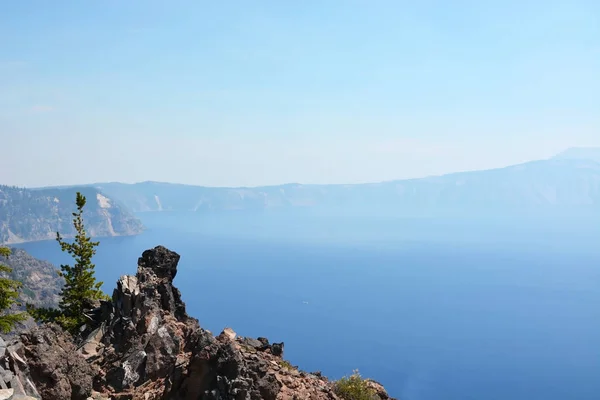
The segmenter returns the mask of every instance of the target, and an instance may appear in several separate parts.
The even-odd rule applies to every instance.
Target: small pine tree
[[[97,300],[108,299],[101,289],[103,282],[97,282],[94,273],[95,266],[91,261],[96,252],[95,248],[100,244],[91,240],[86,231],[83,220],[83,209],[86,203],[86,198],[78,191],[76,197],[77,212],[73,213],[73,223],[76,233],[73,243],[65,242],[58,231],[56,239],[61,246],[61,250],[71,255],[76,263],[72,265],[62,265],[59,273],[66,281],[60,293],[61,298],[58,310],[41,308],[37,309],[28,304],[28,310],[36,320],[43,322],[55,321],[66,330],[74,334],[86,321],[84,314],[85,310]]]
[[[8,277],[0,277],[0,332],[5,333],[9,333],[14,328],[17,323],[24,321],[27,317],[27,313],[24,312],[16,313],[10,311],[14,304],[18,304],[19,290],[22,286],[21,282],[13,280]],[[10,249],[6,247],[0,247],[0,255],[7,257],[11,254]],[[8,274],[12,273],[12,269],[4,265],[0,265],[0,272]]]

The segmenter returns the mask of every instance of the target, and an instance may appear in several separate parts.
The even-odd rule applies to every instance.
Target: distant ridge
[[[352,186],[385,184],[389,183],[404,182],[422,180],[453,176],[464,174],[475,174],[490,171],[495,171],[514,168],[523,165],[551,160],[568,160],[591,161],[600,163],[600,147],[571,147],[547,159],[527,161],[529,162],[479,170],[456,171],[442,174],[430,175],[414,178],[396,179],[358,183],[305,184],[297,182],[290,182],[278,184],[247,186],[212,186],[183,183],[150,180],[128,183],[117,181],[86,183],[67,185],[63,185],[32,187],[25,188],[31,190],[54,189],[67,189],[81,187],[92,187],[97,188],[117,186],[142,186],[149,185],[174,187],[172,186],[201,188],[218,190],[229,189],[245,189],[249,190],[266,188],[305,187]]]
[[[292,183],[281,185],[254,187],[210,187],[148,181],[134,184],[114,183],[99,183],[90,185],[135,212],[252,210],[310,208],[387,214],[392,212],[411,216],[438,214],[465,215],[501,215],[505,213],[526,213],[550,211],[554,214],[561,212],[594,213],[600,215],[600,149],[590,148],[573,148],[549,159],[533,161],[505,167],[479,171],[461,172],[423,178],[359,184],[304,185]]]
[[[560,153],[553,157],[554,159],[588,160],[598,162],[600,163],[600,147],[572,147]]]

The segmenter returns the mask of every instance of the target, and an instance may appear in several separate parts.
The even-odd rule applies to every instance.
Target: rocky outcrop
[[[59,327],[55,325],[44,325],[20,336],[23,358],[27,360],[29,374],[39,393],[43,399],[62,399],[85,400],[91,392],[93,379],[96,371],[78,351],[70,336]]]
[[[36,386],[29,373],[29,366],[23,353],[23,347],[22,343],[13,341],[8,344],[0,337],[0,399],[31,398],[40,398]]]
[[[284,343],[270,343],[268,339],[239,337],[228,327],[217,336],[200,327],[197,320],[187,315],[179,290],[173,286],[180,255],[160,246],[143,253],[139,260],[137,275],[120,277],[111,302],[104,302],[91,312],[92,322],[82,330],[88,334],[75,348],[69,336],[54,325],[43,326],[21,335],[20,340],[13,344],[4,369],[18,378],[13,384],[6,385],[9,390],[32,383],[30,391],[18,389],[26,395],[51,399],[110,399],[153,400],[164,399],[187,400],[206,399],[267,400],[290,399],[337,399],[332,383],[318,373],[310,374],[299,370],[284,360]],[[372,382],[381,400],[389,398],[380,384]]]
[[[87,399],[92,390],[93,378],[97,372],[78,351],[69,334],[56,325],[48,324],[33,329],[26,333],[22,333],[19,338],[6,343],[0,339],[0,385],[4,391],[4,397],[0,391],[0,399],[62,399],[83,400]]]
[[[57,231],[66,238],[74,236],[71,213],[75,210],[75,189],[61,189],[55,188],[35,189],[28,189],[5,186],[0,185],[0,244],[6,244],[40,240],[54,239]],[[95,237],[133,235],[143,231],[143,226],[140,220],[118,202],[93,188],[79,188],[88,201],[84,210],[84,216],[88,233]]]

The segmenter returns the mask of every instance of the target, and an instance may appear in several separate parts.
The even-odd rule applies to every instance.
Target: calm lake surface
[[[307,371],[319,370],[335,379],[358,368],[363,376],[373,377],[387,387],[390,394],[403,400],[501,400],[566,399],[597,400],[600,395],[600,226],[589,221],[478,221],[335,216],[274,213],[150,213],[139,215],[149,229],[138,237],[102,238],[96,259],[98,277],[105,282],[104,289],[111,292],[119,275],[135,273],[138,258],[144,250],[162,244],[182,255],[175,284],[181,290],[189,314],[199,319],[201,325],[217,334],[227,325],[243,336],[266,336],[272,341],[285,341],[285,359]],[[59,264],[69,260],[54,241],[20,244],[34,256]]]

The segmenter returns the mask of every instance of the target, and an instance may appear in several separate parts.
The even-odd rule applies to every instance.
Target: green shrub
[[[285,360],[281,360],[280,362],[280,366],[286,369],[291,370],[295,369],[291,364],[289,361]]]
[[[335,383],[335,393],[343,399],[346,400],[379,400],[379,399],[374,390],[370,388],[366,380],[362,378],[358,370],[354,370],[352,375],[343,377]]]

